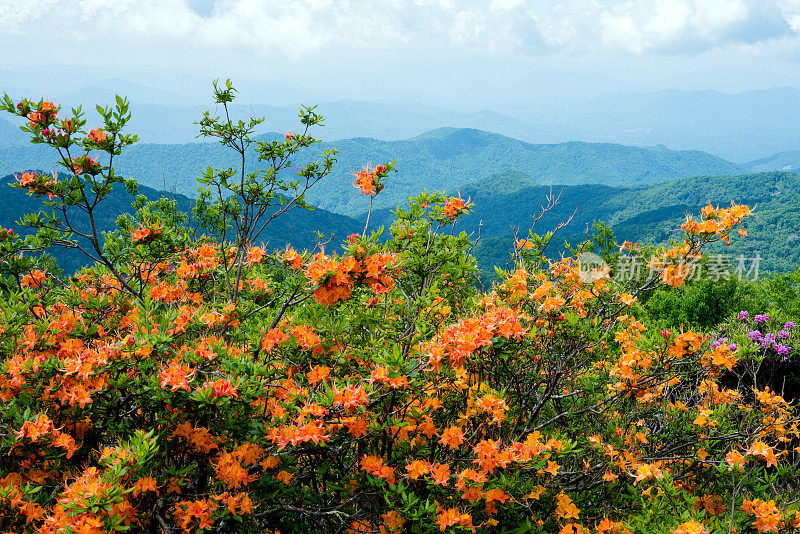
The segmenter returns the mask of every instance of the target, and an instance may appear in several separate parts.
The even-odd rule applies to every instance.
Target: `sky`
[[[0,87],[23,90],[45,85],[74,90],[109,77],[131,79],[193,100],[202,98],[212,77],[230,77],[255,94],[266,94],[278,104],[306,98],[413,102],[461,108],[508,107],[541,97],[579,97],[613,91],[666,89],[713,89],[730,92],[785,85],[800,86],[800,0],[286,0],[0,0]]]

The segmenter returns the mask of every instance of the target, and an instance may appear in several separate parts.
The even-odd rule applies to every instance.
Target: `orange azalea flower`
[[[508,407],[505,401],[492,394],[487,394],[480,398],[476,403],[476,407],[479,409],[492,414],[494,423],[499,424],[506,418],[506,414]]]
[[[375,196],[383,190],[385,184],[379,183],[379,173],[386,171],[386,166],[380,165],[373,169],[367,168],[363,169],[357,173],[352,173],[355,177],[353,185],[359,189],[361,193],[367,196]]]
[[[210,398],[225,397],[238,397],[238,392],[228,380],[224,379],[220,379],[212,382],[207,381],[203,384],[202,389],[210,389]]]
[[[708,530],[700,523],[695,521],[690,521],[681,524],[674,530],[673,534],[708,534]]]
[[[184,501],[177,503],[175,517],[179,518],[181,526],[184,530],[188,530],[191,523],[196,523],[196,529],[206,529],[212,527],[214,522],[212,515],[213,511],[217,509],[218,505],[212,501],[203,500],[197,501]]]
[[[437,524],[438,522],[441,531],[445,531],[449,527],[456,525],[467,527],[472,527],[472,516],[467,513],[461,513],[457,508],[451,508],[440,512],[437,519]]]
[[[72,164],[71,166],[72,170],[75,174],[88,173],[98,171],[101,165],[99,162],[93,160],[90,156],[86,155],[72,160]]]
[[[546,490],[545,486],[537,485],[530,493],[525,496],[525,498],[529,499],[538,500],[541,496]]]
[[[312,327],[303,325],[292,327],[291,333],[295,338],[298,345],[304,349],[309,349],[319,344],[321,341],[320,337],[315,333]]]
[[[456,426],[452,426],[443,431],[440,438],[440,443],[451,449],[458,449],[460,445],[464,442],[464,435],[462,430]]]
[[[286,250],[282,256],[281,260],[295,269],[298,269],[302,266],[303,260],[302,256],[289,246]]]
[[[487,503],[495,501],[502,503],[511,498],[508,494],[501,490],[496,488],[488,490],[485,495],[485,499]]]
[[[390,466],[386,466],[381,458],[374,456],[364,456],[361,461],[361,469],[373,475],[385,480],[391,484],[395,484],[395,476],[394,471]]]
[[[293,474],[283,470],[281,470],[275,477],[286,485],[289,485],[291,482],[292,477],[293,479]]]
[[[66,457],[71,458],[78,448],[75,441],[73,437],[66,433],[61,433],[53,440],[52,445],[56,447],[60,447],[66,449],[67,453]]]
[[[260,263],[265,255],[264,251],[259,247],[253,247],[247,254],[247,259],[248,265],[252,265],[256,263]]]
[[[225,452],[221,453],[215,465],[216,474],[216,478],[226,484],[230,490],[246,485],[254,479],[249,475],[247,469],[243,467],[240,461],[235,454]]]
[[[777,466],[777,459],[772,448],[760,441],[755,441],[747,451],[747,455],[759,456],[766,460],[768,466]]]
[[[161,371],[160,375],[160,386],[163,388],[170,387],[172,392],[181,389],[190,390],[188,381],[193,379],[195,370],[186,365],[176,361],[172,361],[168,366]]]
[[[451,220],[453,220],[463,212],[467,210],[465,203],[461,197],[452,197],[445,203],[444,210],[444,216]]]
[[[629,530],[626,528],[622,522],[614,521],[607,519],[602,519],[597,525],[597,534],[631,534]]]
[[[756,519],[753,524],[757,529],[759,533],[766,532],[778,532],[783,518],[779,509],[778,509],[774,500],[766,501],[760,499],[753,500],[745,500],[742,505],[742,511],[755,515]]]
[[[196,250],[197,256],[202,260],[208,262],[212,260],[216,256],[217,250],[213,245],[209,244],[204,244]]]
[[[579,519],[580,510],[575,505],[569,496],[563,493],[563,491],[556,496],[557,503],[556,514],[563,519]]]
[[[720,344],[714,351],[711,356],[711,361],[715,366],[724,367],[731,371],[736,364],[737,360],[729,346],[725,344]]]
[[[276,327],[267,332],[261,343],[261,350],[271,353],[274,348],[279,345],[290,339],[290,336],[284,332],[279,328]]]
[[[583,534],[583,530],[580,524],[572,523],[567,523],[559,532],[558,534]]]
[[[48,434],[57,432],[53,423],[46,414],[41,414],[33,421],[29,420],[24,422],[21,428],[17,433],[16,438],[18,441],[26,437],[32,442],[36,442],[39,438]]]
[[[323,382],[327,380],[330,372],[329,368],[325,366],[320,366],[318,365],[313,367],[309,373],[307,373],[307,377],[310,385],[315,385],[320,382]]]
[[[158,227],[148,228],[140,226],[138,229],[136,229],[131,233],[133,241],[136,242],[146,241],[161,233],[161,228]]]
[[[431,475],[434,480],[434,485],[438,485],[447,486],[451,474],[449,465],[443,464],[438,464],[438,463],[431,467]]]
[[[106,141],[108,136],[103,130],[99,129],[92,129],[89,133],[87,137],[94,142],[98,144],[101,144]]]
[[[553,461],[548,460],[547,465],[547,467],[543,470],[546,472],[552,475],[552,476],[556,476],[559,468],[559,464]]]
[[[636,467],[635,480],[634,484],[642,481],[646,481],[654,478],[659,480],[663,476],[662,472],[656,465],[652,464],[642,464]]]
[[[367,404],[368,397],[366,392],[362,386],[357,388],[352,385],[348,385],[345,389],[335,389],[334,405],[340,405],[347,409],[354,408]]]
[[[415,460],[407,465],[406,469],[408,473],[408,478],[412,480],[416,480],[422,476],[428,474],[430,471],[430,465],[426,461]]]
[[[156,479],[151,477],[142,477],[136,481],[133,487],[133,496],[137,496],[142,493],[151,492],[158,494],[158,490],[157,483]]]
[[[565,304],[565,300],[559,295],[554,296],[546,298],[542,304],[540,305],[540,309],[545,313],[550,313],[560,308]]]
[[[731,451],[726,454],[726,462],[729,466],[729,469],[739,468],[743,465],[744,456],[740,452],[736,451]]]
[[[661,278],[664,283],[673,287],[679,287],[684,285],[684,281],[689,274],[689,270],[687,266],[683,264],[676,265],[667,265],[665,269],[661,273]]]
[[[386,534],[400,532],[406,521],[397,511],[390,511],[381,515],[381,519],[384,521],[385,525],[380,527],[379,534]]]
[[[22,176],[16,178],[20,186],[27,186],[32,184],[36,182],[37,177],[36,173],[23,173]]]
[[[24,276],[21,282],[21,287],[32,287],[36,288],[41,287],[46,277],[45,273],[37,269]]]
[[[365,436],[369,427],[369,422],[366,418],[362,417],[351,417],[346,419],[345,420],[345,425],[350,433],[355,437],[360,437]]]

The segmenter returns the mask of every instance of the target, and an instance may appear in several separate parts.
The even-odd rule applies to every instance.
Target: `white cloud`
[[[0,0],[0,44],[9,37],[31,35],[30,28],[36,27],[35,36],[45,36],[56,45],[67,46],[74,40],[102,42],[111,49],[119,43],[162,43],[167,50],[170,44],[199,47],[198,53],[218,47],[263,56],[302,57],[324,50],[377,50],[389,46],[443,51],[448,49],[498,51],[534,55],[556,51],[643,54],[697,53],[725,47],[763,49],[771,44],[800,40],[800,0],[507,0],[295,0],[289,3],[266,0],[49,0]]]

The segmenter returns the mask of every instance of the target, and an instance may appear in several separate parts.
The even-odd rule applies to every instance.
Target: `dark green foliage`
[[[724,254],[734,262],[741,256],[750,259],[760,254],[759,275],[790,272],[800,263],[800,175],[788,172],[771,172],[746,175],[693,178],[628,189],[591,185],[552,187],[553,194],[560,197],[557,205],[545,214],[536,225],[535,231],[541,234],[574,216],[569,224],[560,230],[548,250],[551,258],[558,258],[564,250],[560,245],[566,241],[573,247],[588,239],[593,221],[604,221],[612,228],[617,242],[666,243],[688,213],[697,214],[701,208],[709,203],[726,207],[733,201],[750,205],[755,216],[747,221],[748,236],[743,239],[733,239],[731,247],[719,246],[708,251],[717,254]],[[512,227],[519,228],[521,238],[543,207],[551,188],[541,186],[525,186],[506,194],[489,194],[487,190],[490,179],[478,187],[465,186],[461,191],[470,195],[475,208],[457,224],[459,229],[477,233],[480,223],[482,239],[475,252],[483,273],[493,272],[493,265],[505,266],[510,256],[507,248],[496,246],[493,241],[511,243],[513,234]],[[384,223],[392,216],[385,211],[372,214],[375,219]]]
[[[746,284],[733,278],[726,280],[702,280],[669,290],[659,289],[643,304],[653,322],[663,328],[698,328],[706,331],[714,327],[732,315],[743,309],[746,300],[742,293]]]

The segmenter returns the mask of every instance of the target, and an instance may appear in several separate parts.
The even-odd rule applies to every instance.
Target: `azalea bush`
[[[655,290],[680,287],[689,273],[685,265],[713,241],[727,242],[751,213],[747,206],[709,207],[683,225],[681,239],[669,245],[625,248],[654,267],[652,275],[623,284],[614,281],[608,268],[588,269],[573,255],[547,262],[537,235],[515,245],[515,268],[502,273],[494,287],[478,291],[473,236],[455,232],[455,222],[471,209],[469,200],[439,192],[423,192],[399,209],[384,241],[377,232],[349,236],[335,255],[323,251],[265,250],[255,241],[262,224],[286,206],[302,205],[303,192],[328,172],[330,156],[291,180],[282,161],[309,139],[305,133],[257,149],[272,161],[263,174],[209,170],[202,183],[229,191],[216,197],[207,188],[194,215],[203,219],[204,235],[188,236],[184,217],[167,201],[137,204],[137,216],[120,219],[118,230],[87,250],[99,261],[70,278],[58,277],[37,264],[17,263],[0,310],[0,530],[11,532],[434,532],[641,533],[792,532],[798,525],[797,411],[749,364],[772,356],[725,336],[686,329],[660,329],[647,324],[640,300]],[[54,236],[74,208],[102,201],[107,182],[117,181],[111,156],[123,147],[116,117],[84,135],[79,121],[67,132],[55,104],[6,101],[5,109],[26,118],[33,141],[52,143],[70,174],[68,180],[21,173],[19,184],[55,209],[44,228]],[[200,127],[244,155],[251,125],[204,116]],[[357,172],[353,184],[371,199],[390,183],[393,161]],[[48,244],[45,235],[22,238],[5,230],[1,260],[9,264]],[[230,103],[231,86],[214,91],[217,102]],[[87,152],[65,152],[64,144],[74,141]],[[104,150],[108,160],[92,159],[92,150]],[[306,109],[302,124],[320,121]],[[117,115],[128,113],[121,100]]]

